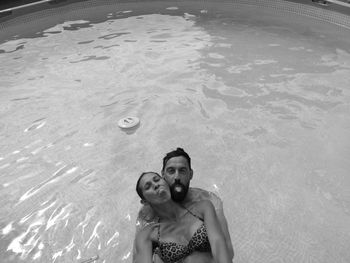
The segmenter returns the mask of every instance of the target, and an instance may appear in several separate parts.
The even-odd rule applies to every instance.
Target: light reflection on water
[[[8,262],[78,262],[98,256],[96,262],[131,262],[130,254],[136,212],[139,205],[134,189],[134,183],[139,173],[145,170],[159,170],[163,154],[180,144],[193,155],[196,176],[193,183],[218,193],[224,200],[238,262],[270,262],[283,256],[287,262],[310,262],[315,259],[319,262],[340,262],[350,254],[343,248],[350,240],[345,222],[349,215],[348,180],[345,175],[349,169],[345,156],[350,153],[349,141],[345,132],[350,128],[349,110],[350,56],[348,50],[332,47],[325,39],[322,45],[314,46],[326,33],[296,27],[295,22],[277,26],[266,17],[265,23],[258,25],[248,11],[229,16],[198,8],[191,11],[170,5],[164,6],[162,14],[142,14],[130,9],[105,13],[105,21],[96,23],[82,19],[63,22],[38,33],[37,37],[9,40],[0,45],[1,66],[0,131],[1,144],[0,159],[0,200],[1,256]],[[128,114],[140,117],[142,125],[126,133],[117,127],[118,120]],[[327,239],[339,245],[334,248]],[[338,230],[330,230],[334,224]],[[322,254],[327,247],[327,255]]]

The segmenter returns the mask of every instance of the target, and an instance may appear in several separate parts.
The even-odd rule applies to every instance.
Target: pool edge
[[[322,20],[350,29],[350,4],[345,3],[338,0],[279,0],[199,0],[192,0],[188,2],[209,3],[207,2],[227,3],[232,2],[232,4],[251,5],[268,7],[283,11],[292,12]],[[6,9],[0,10],[0,27],[1,29],[1,24],[15,18],[39,11],[47,10],[78,3],[92,4],[96,2],[98,5],[109,4],[115,5],[119,3],[127,3],[144,2],[140,0],[98,0],[100,1],[92,0],[40,0],[40,1]],[[173,0],[172,2],[187,2],[186,0]],[[332,4],[324,5],[319,3],[325,1]],[[156,2],[160,0],[147,0],[147,2]],[[344,4],[336,4],[339,2]]]

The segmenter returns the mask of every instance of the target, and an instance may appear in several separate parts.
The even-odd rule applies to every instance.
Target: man
[[[215,208],[221,227],[221,229],[225,236],[225,241],[232,261],[234,254],[228,228],[227,222],[224,214],[222,202],[215,194],[202,189],[189,187],[191,179],[193,178],[193,171],[191,167],[191,159],[187,153],[181,148],[177,148],[177,149],[166,154],[166,155],[163,159],[162,175],[171,188],[172,199],[187,208],[189,208],[196,202],[203,200],[210,200]],[[145,226],[149,224],[158,222],[158,218],[154,213],[151,207],[146,205],[143,205],[139,212],[136,225],[136,233]],[[161,262],[159,258],[155,256],[155,262]],[[133,261],[135,252],[133,251]]]

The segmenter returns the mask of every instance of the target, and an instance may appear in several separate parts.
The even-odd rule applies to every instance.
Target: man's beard
[[[185,198],[187,194],[189,187],[189,185],[185,186],[185,185],[181,183],[179,179],[176,179],[174,183],[170,186],[171,195],[172,199],[176,202],[182,202]]]

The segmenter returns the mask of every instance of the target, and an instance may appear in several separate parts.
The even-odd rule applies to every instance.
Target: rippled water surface
[[[0,249],[1,262],[80,262],[98,256],[97,262],[130,262],[135,218],[139,203],[134,186],[139,173],[146,170],[160,170],[162,155],[178,146],[184,147],[193,158],[194,177],[192,184],[215,192],[222,197],[236,255],[234,262],[349,262],[350,222],[350,138],[350,77],[349,30],[301,16],[248,6],[208,5],[163,2],[146,4],[125,4],[88,7],[79,4],[58,8],[55,14],[33,16],[29,21],[7,25],[1,32],[0,57]],[[142,122],[135,129],[124,131],[116,123],[125,116],[138,116]]]

